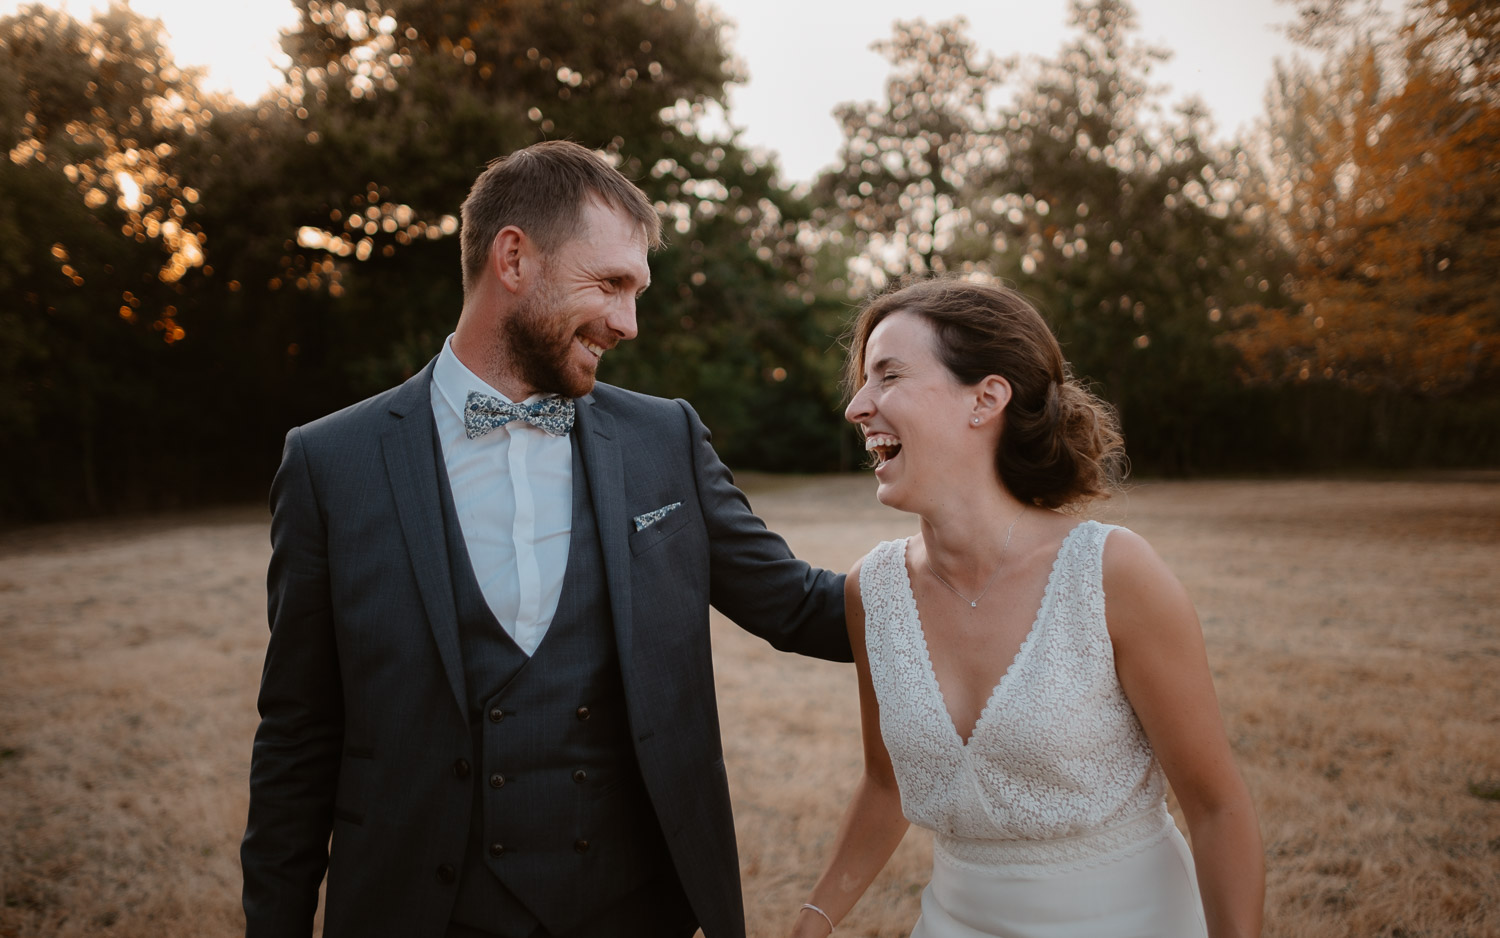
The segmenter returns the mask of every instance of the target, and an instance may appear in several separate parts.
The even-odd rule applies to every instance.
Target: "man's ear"
[[[1000,419],[1012,397],[1012,387],[1006,378],[996,375],[989,375],[973,386],[974,396],[974,408],[971,421],[975,426],[981,426],[993,420]]]
[[[503,287],[513,294],[521,292],[527,271],[529,255],[534,251],[534,245],[521,229],[512,225],[501,229],[491,242],[488,257],[489,269]]]

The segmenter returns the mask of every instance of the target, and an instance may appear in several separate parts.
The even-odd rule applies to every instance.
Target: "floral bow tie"
[[[472,391],[467,394],[464,410],[464,424],[467,437],[473,440],[516,419],[530,424],[554,436],[565,436],[572,430],[575,414],[574,400],[558,397],[545,398],[530,404],[514,404],[494,396]]]

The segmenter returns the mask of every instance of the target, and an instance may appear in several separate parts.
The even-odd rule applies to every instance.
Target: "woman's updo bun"
[[[884,319],[899,310],[921,316],[935,328],[939,357],[958,381],[971,386],[991,375],[1003,376],[1012,386],[1012,398],[1006,408],[996,459],[1000,480],[1015,498],[1047,508],[1064,508],[1110,494],[1124,469],[1123,443],[1115,410],[1074,379],[1054,336],[1039,313],[1015,291],[1002,286],[949,279],[922,280],[874,298],[860,310],[852,329],[845,385],[852,396],[863,380],[865,349],[872,331]]]

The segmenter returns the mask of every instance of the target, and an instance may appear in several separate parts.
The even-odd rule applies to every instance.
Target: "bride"
[[[1128,530],[1078,519],[1062,511],[1106,493],[1122,447],[1113,413],[1070,377],[1058,344],[1037,312],[1010,289],[933,279],[879,297],[862,310],[855,324],[848,374],[854,394],[845,416],[861,427],[877,462],[878,500],[920,517],[919,534],[879,545],[856,565],[845,584],[848,624],[858,670],[865,766],[826,869],[792,926],[796,938],[822,938],[849,911],[893,852],[911,821],[934,832],[934,867],[912,938],[1202,936],[1258,935],[1265,889],[1262,850],[1251,799],[1234,765],[1219,714],[1197,616],[1182,586],[1144,540]],[[1194,843],[1191,853],[1165,807],[1167,783],[1177,795]]]

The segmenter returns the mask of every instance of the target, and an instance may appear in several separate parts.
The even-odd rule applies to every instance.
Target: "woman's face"
[[[930,322],[918,315],[900,310],[884,318],[871,333],[865,348],[863,383],[846,409],[845,418],[863,428],[867,450],[876,456],[877,498],[888,506],[919,513],[931,499],[952,496],[951,457],[957,447],[978,442],[965,436],[974,407],[974,394],[959,383],[938,357],[938,339]]]

